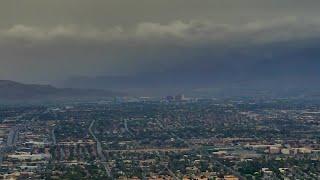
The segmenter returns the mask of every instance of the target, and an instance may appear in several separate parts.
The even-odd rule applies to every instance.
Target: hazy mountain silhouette
[[[192,66],[188,67],[184,70],[178,69],[165,72],[153,73],[142,73],[137,75],[131,76],[111,77],[107,76],[93,77],[78,77],[70,79],[65,82],[65,86],[76,88],[84,88],[88,87],[92,88],[121,90],[128,91],[137,90],[138,94],[146,93],[151,95],[156,94],[164,95],[167,93],[192,92],[198,89],[218,89],[226,95],[229,93],[242,95],[242,90],[251,91],[267,91],[275,93],[299,93],[304,91],[308,92],[313,91],[320,91],[320,86],[319,81],[320,73],[318,70],[320,67],[318,60],[308,60],[308,62],[304,62],[296,60],[290,62],[284,61],[262,61],[257,65],[254,64],[243,67],[231,67],[227,64],[222,64],[221,66],[210,69],[193,68]]]
[[[72,78],[63,83],[63,86],[78,88],[86,88],[84,87],[107,89],[105,88],[122,89],[130,91],[133,89],[140,89],[141,94],[148,92],[149,94],[156,93],[164,94],[168,92],[197,91],[199,90],[212,89],[218,90],[224,94],[237,94],[242,95],[244,91],[250,92],[257,91],[267,91],[274,93],[300,94],[302,92],[318,92],[320,89],[320,59],[320,52],[317,47],[320,45],[320,39],[310,39],[302,41],[291,41],[278,43],[274,43],[253,47],[246,47],[211,53],[206,49],[198,49],[198,56],[192,56],[192,54],[186,54],[185,60],[164,70],[158,70],[151,69],[149,72],[139,73],[132,75],[117,77],[102,76],[98,77],[78,77]]]
[[[74,100],[91,99],[108,97],[117,96],[121,96],[124,94],[110,91],[106,90],[82,89],[66,88],[58,88],[48,85],[28,84],[24,84],[12,81],[4,80],[0,80],[0,100],[3,102],[28,102],[45,101]]]

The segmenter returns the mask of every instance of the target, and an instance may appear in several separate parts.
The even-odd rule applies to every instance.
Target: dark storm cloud
[[[57,1],[41,1],[35,0],[25,1],[5,0],[0,8],[0,51],[1,55],[0,68],[0,78],[44,82],[58,80],[73,76],[88,76],[122,74],[135,74],[143,72],[166,72],[171,70],[180,71],[190,71],[189,66],[201,70],[205,69],[211,71],[223,64],[234,66],[240,63],[245,65],[272,58],[274,54],[273,44],[286,43],[286,46],[277,46],[277,51],[293,49],[287,42],[299,43],[318,38],[320,31],[320,22],[314,15],[318,14],[316,8],[317,2],[311,1],[255,1],[245,0],[237,1],[205,0],[200,2],[188,0],[160,1],[139,1],[131,2],[119,0],[115,1],[101,1],[97,0],[89,1],[79,0]],[[263,51],[259,50],[268,44],[268,49]]]

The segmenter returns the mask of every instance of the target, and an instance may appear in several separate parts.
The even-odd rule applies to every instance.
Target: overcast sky
[[[159,72],[177,68],[182,64],[188,63],[194,65],[200,57],[206,56],[206,62],[212,67],[224,60],[231,64],[246,62],[262,47],[280,43],[290,43],[296,50],[298,45],[292,44],[298,42],[303,44],[320,37],[320,1],[314,0],[156,0],[1,0],[0,5],[0,78],[28,82],[52,83],[77,76],[124,75],[136,74],[143,72]],[[240,53],[242,58],[237,60],[230,60],[229,54],[234,52]],[[272,50],[262,55],[262,57],[273,57]],[[289,47],[285,46],[283,50],[287,52]],[[257,57],[253,61],[259,61]]]

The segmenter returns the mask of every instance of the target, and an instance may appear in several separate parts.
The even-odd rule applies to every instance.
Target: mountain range
[[[173,93],[180,93],[200,95],[206,94],[212,96],[230,96],[234,95],[239,96],[255,96],[257,93],[266,92],[270,95],[289,96],[298,96],[305,93],[316,93],[320,92],[320,86],[319,82],[320,72],[320,62],[317,58],[311,59],[301,59],[287,58],[284,60],[279,59],[275,60],[264,60],[249,62],[245,62],[237,64],[228,63],[216,65],[211,65],[209,61],[199,60],[198,64],[185,64],[167,71],[161,72],[140,73],[140,74],[125,76],[108,76],[86,77],[75,77],[67,80],[60,86],[64,87],[83,88],[88,87],[102,89],[111,88],[116,91],[123,89],[131,93],[135,93],[139,95],[167,95]]]
[[[100,99],[107,98],[115,96],[122,96],[125,94],[111,91],[107,90],[85,89],[67,88],[57,88],[53,86],[49,85],[29,84],[25,84],[7,80],[0,80],[0,102],[4,103],[19,102],[40,102],[44,101],[51,102],[58,101],[83,100]]]

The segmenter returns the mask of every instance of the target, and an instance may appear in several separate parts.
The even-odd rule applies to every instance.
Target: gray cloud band
[[[103,43],[130,41],[153,43],[177,43],[181,42],[196,43],[209,43],[239,40],[243,41],[245,40],[254,43],[260,43],[311,37],[316,36],[320,30],[320,20],[316,19],[306,19],[289,16],[277,19],[273,19],[268,21],[257,21],[240,24],[218,24],[208,21],[191,21],[187,22],[181,21],[175,21],[167,24],[151,23],[148,22],[140,23],[133,27],[124,28],[120,26],[113,27],[104,29],[86,26],[68,25],[61,25],[50,28],[45,28],[23,25],[16,25],[8,29],[2,29],[0,32],[0,38],[14,39],[18,40],[21,39],[35,43],[65,40],[76,40],[105,42]]]

